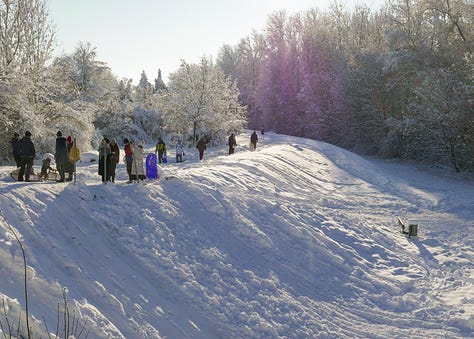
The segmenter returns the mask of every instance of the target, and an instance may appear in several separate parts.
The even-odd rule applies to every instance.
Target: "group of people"
[[[158,163],[166,163],[167,161],[167,148],[165,142],[161,139],[163,138],[159,138],[155,148],[155,154],[157,155]],[[175,147],[176,163],[184,162],[183,161],[183,156],[185,155],[183,146],[181,142],[182,141],[178,139]]]
[[[120,159],[120,152],[115,139],[110,140],[105,136],[99,145],[99,174],[104,182],[110,181],[115,182],[115,175],[116,167]],[[136,145],[129,141],[126,137],[124,140],[124,151],[125,155],[124,159],[126,166],[129,182],[146,179],[144,164],[144,160],[146,156],[144,148],[144,142]],[[167,147],[162,138],[159,138],[155,148],[155,153],[159,164],[167,162]],[[203,159],[205,151],[207,147],[207,139],[203,136],[198,141],[196,147],[199,153],[199,160]],[[181,140],[177,140],[175,148],[176,152],[176,163],[183,162],[184,150]],[[233,154],[237,145],[235,135],[233,132],[229,137],[228,141],[229,149],[229,154]],[[250,137],[251,147],[254,151],[257,148],[258,136],[255,130]]]
[[[128,182],[132,182],[138,180],[142,180],[146,179],[143,161],[146,156],[144,148],[144,142],[136,145],[130,142],[128,138],[124,138],[124,151],[125,155],[124,160],[126,164],[127,172],[129,178]],[[156,154],[158,163],[167,163],[167,147],[162,138],[159,138],[155,148],[155,154]],[[183,162],[183,156],[185,155],[183,145],[179,139],[176,144],[176,162],[178,163]],[[114,163],[110,167],[113,172],[113,176],[115,177],[115,171],[116,165],[120,159],[119,150],[117,149],[116,153],[116,158],[114,158]],[[100,154],[100,148],[99,150],[99,156]],[[102,159],[101,155],[99,159]]]
[[[67,138],[63,137],[62,132],[58,131],[56,135],[56,142],[54,158],[56,162],[57,170],[59,174],[58,182],[72,181],[75,171],[75,164],[80,158],[80,151],[74,143],[71,135]],[[19,168],[18,177],[18,181],[24,181],[29,182],[32,174],[34,176],[33,164],[36,154],[35,146],[31,138],[32,134],[30,131],[26,131],[23,138],[20,139],[19,135],[16,131],[11,141],[12,152],[16,163],[17,168]],[[46,179],[51,171],[57,171],[51,167],[51,158],[46,157],[42,162],[40,177]],[[64,176],[68,172],[68,179]]]
[[[230,155],[234,153],[237,146],[236,138],[234,133],[231,133],[231,134],[228,139],[228,144],[229,148],[228,153]],[[250,145],[252,150],[255,150],[257,146],[258,138],[256,131],[253,131],[250,138]],[[262,128],[262,134],[264,134],[264,130]]]
[[[41,176],[47,180],[49,172],[57,172],[59,175],[58,182],[72,181],[75,173],[75,164],[80,158],[80,151],[73,140],[72,136],[64,137],[61,131],[58,131],[56,135],[56,142],[54,158],[56,163],[56,170],[51,167],[51,158],[47,157],[42,161]],[[18,181],[30,181],[30,177],[33,173],[33,162],[36,155],[35,146],[31,139],[32,133],[26,130],[24,137],[20,139],[19,134],[15,132],[11,142],[12,151],[16,164],[19,169]],[[116,172],[116,167],[120,160],[120,150],[116,140],[104,137],[99,144],[99,160],[98,173],[102,178],[102,182],[115,182]],[[142,180],[146,178],[143,162],[145,157],[144,142],[135,146],[125,137],[124,144],[125,160],[129,182],[136,180]],[[160,137],[155,148],[155,152],[159,164],[167,162],[167,148],[165,143]],[[207,147],[207,141],[205,137],[201,137],[198,141],[196,147],[199,153],[199,160],[203,159],[205,151]],[[179,139],[176,143],[176,163],[183,162],[184,150],[182,143]],[[233,132],[228,138],[229,155],[234,153],[237,144],[235,135]],[[250,138],[251,148],[255,151],[258,141],[258,136],[254,130]]]

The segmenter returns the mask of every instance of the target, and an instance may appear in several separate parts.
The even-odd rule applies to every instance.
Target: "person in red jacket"
[[[124,140],[124,148],[126,165],[127,171],[129,178],[129,182],[132,182],[132,175],[131,173],[132,169],[133,155],[131,145],[128,139],[126,137]]]

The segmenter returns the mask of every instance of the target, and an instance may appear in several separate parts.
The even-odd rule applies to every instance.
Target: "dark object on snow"
[[[407,234],[409,238],[417,236],[418,224],[410,224],[407,226],[399,217],[398,219],[398,223],[402,228],[402,230],[401,230],[403,234]]]

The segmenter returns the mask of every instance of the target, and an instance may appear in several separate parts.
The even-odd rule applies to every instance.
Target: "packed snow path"
[[[21,238],[27,254],[30,307],[36,333],[44,332],[44,319],[50,329],[55,328],[62,287],[68,289],[68,298],[95,338],[438,338],[474,336],[474,269],[473,265],[474,189],[472,181],[412,166],[366,159],[325,143],[268,133],[261,137],[256,152],[248,149],[249,132],[237,137],[239,148],[229,157],[225,147],[209,148],[202,161],[197,161],[197,151],[190,149],[183,164],[171,162],[162,166],[169,180],[127,185],[124,164],[119,164],[117,183],[103,185],[97,173],[97,162],[88,162],[95,154],[83,154],[76,183],[18,183],[8,176],[13,167],[0,167],[0,296],[5,299],[12,315],[24,308],[22,254],[10,230],[9,224]],[[419,225],[418,237],[409,239],[399,231],[397,217]]]

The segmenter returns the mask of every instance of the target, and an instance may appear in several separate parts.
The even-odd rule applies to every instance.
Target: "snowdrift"
[[[189,149],[185,163],[162,165],[166,176],[159,180],[127,185],[124,164],[119,164],[116,184],[100,183],[93,152],[81,157],[76,183],[18,183],[9,178],[12,167],[0,167],[0,296],[4,299],[11,319],[18,320],[18,312],[24,312],[22,255],[11,229],[20,237],[27,255],[30,312],[35,334],[44,334],[46,325],[51,330],[57,323],[57,304],[62,302],[63,289],[67,289],[68,302],[94,338],[418,338],[472,337],[474,329],[474,269],[473,265],[474,186],[471,181],[413,166],[364,158],[326,143],[268,133],[261,137],[256,151],[248,150],[249,132],[236,137],[240,147],[229,157],[225,147],[208,149],[202,161],[197,160],[197,151]],[[408,239],[398,228],[397,217],[419,224],[418,237]]]

